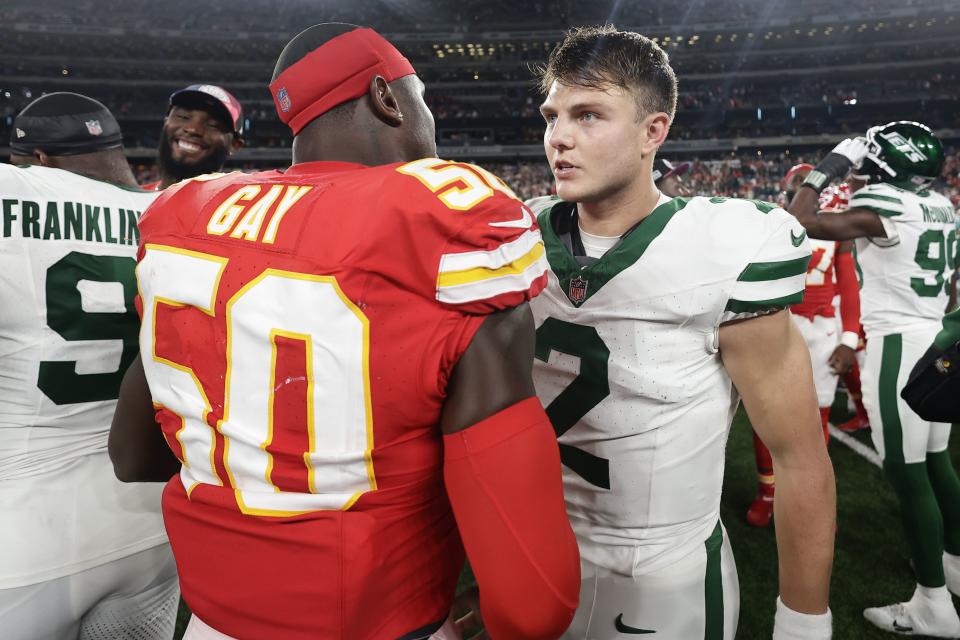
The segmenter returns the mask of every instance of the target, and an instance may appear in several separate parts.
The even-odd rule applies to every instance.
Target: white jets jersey
[[[858,262],[863,273],[863,286],[861,292],[861,320],[868,338],[929,328],[939,323],[944,314],[948,298],[951,277],[956,265],[957,252],[956,221],[953,206],[947,198],[932,191],[915,193],[887,184],[870,184],[856,192],[850,200],[850,207],[868,209],[880,215],[887,238],[861,238],[856,241]]]
[[[0,165],[0,352],[0,502],[4,514],[0,522],[0,549],[17,552],[0,556],[0,588],[62,575],[103,553],[102,545],[129,546],[132,537],[162,535],[157,486],[124,487],[114,478],[105,451],[122,373],[137,354],[138,319],[135,307],[136,285],[134,270],[138,239],[137,218],[158,194],[123,188],[59,169]],[[88,493],[100,494],[94,504],[109,504],[113,497],[152,496],[157,513],[143,514],[141,525],[124,521],[100,523],[108,532],[96,532],[96,545],[86,549],[82,531],[85,522],[104,519],[103,513],[76,513],[83,507],[70,492],[75,483],[84,483]],[[90,470],[84,465],[91,456],[98,456],[98,469]]]
[[[629,576],[656,570],[701,547],[718,523],[726,439],[739,398],[720,360],[717,336],[721,323],[784,309],[802,299],[810,251],[804,230],[791,215],[765,202],[697,197],[661,199],[659,206],[616,246],[595,263],[581,268],[562,236],[570,226],[572,205],[555,199],[534,201],[551,269],[547,289],[531,303],[537,326],[534,384],[560,439],[566,505],[585,560]]]

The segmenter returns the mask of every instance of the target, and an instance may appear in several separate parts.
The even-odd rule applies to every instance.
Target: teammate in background
[[[179,181],[197,176],[221,171],[228,157],[243,147],[244,120],[241,104],[233,95],[219,86],[207,84],[195,84],[174,92],[170,97],[168,110],[161,132],[157,160],[161,180],[142,186],[149,190],[162,190]]]
[[[740,599],[733,555],[719,516],[726,438],[741,396],[752,421],[771,450],[778,470],[777,531],[781,573],[774,638],[830,638],[828,595],[835,525],[833,471],[821,436],[808,352],[786,309],[801,299],[810,251],[802,228],[789,215],[766,203],[722,198],[669,198],[656,189],[653,178],[654,155],[667,136],[676,105],[676,79],[665,54],[651,39],[607,27],[573,29],[551,54],[541,79],[546,154],[553,170],[559,197],[535,200],[551,270],[547,288],[532,304],[538,329],[534,381],[559,437],[567,510],[581,547],[581,602],[567,637],[606,640],[644,632],[666,638],[734,638]]]
[[[850,433],[870,428],[868,417],[862,401],[862,392],[860,376],[865,350],[865,337],[862,324],[857,327],[857,339],[854,362],[846,372],[839,372],[848,396],[854,407],[854,416],[836,427],[842,431]],[[849,175],[846,181],[837,186],[832,186],[821,195],[819,205],[822,210],[839,212],[848,208],[850,194],[864,183]],[[793,198],[802,181],[814,166],[807,163],[800,163],[790,169],[784,179],[784,189],[777,197],[778,205],[785,208]],[[856,263],[855,250],[852,254],[858,289],[857,297],[859,298],[859,289],[862,285],[862,277]],[[843,331],[852,331],[852,323],[848,328]],[[848,345],[853,343],[852,336],[848,341]]]
[[[670,198],[677,197],[687,197],[691,195],[689,188],[685,183],[682,178],[688,171],[691,165],[689,162],[682,162],[676,165],[665,159],[661,158],[655,158],[652,172],[655,185],[660,192]]]
[[[0,453],[0,635],[6,640],[136,638],[146,640],[169,640],[173,632],[178,601],[177,575],[161,517],[159,487],[122,485],[115,477],[107,454],[107,435],[123,373],[136,355],[138,322],[134,304],[137,219],[157,195],[139,190],[121,147],[121,129],[104,104],[80,94],[61,92],[45,95],[26,106],[14,120],[10,144],[12,165],[0,165],[3,225],[0,248]]]
[[[836,392],[838,376],[848,374],[856,365],[855,353],[859,340],[860,317],[859,302],[859,288],[853,254],[853,242],[811,240],[812,258],[808,267],[803,301],[789,308],[810,352],[823,432],[825,441],[829,442],[829,416]],[[768,526],[772,517],[775,488],[775,477],[770,452],[755,432],[753,437],[758,476],[758,495],[747,510],[746,519],[750,525],[758,527]],[[820,200],[820,209],[828,211],[841,211],[847,207],[849,189],[844,184],[824,191]],[[791,168],[784,179],[787,202],[791,199],[802,181],[813,167],[801,163]],[[839,293],[842,332],[839,336],[833,299]],[[855,395],[857,406],[863,406]]]
[[[863,397],[873,429],[873,442],[883,461],[883,468],[898,497],[904,529],[918,584],[910,601],[864,610],[865,618],[880,628],[897,633],[941,637],[960,637],[960,622],[947,589],[960,595],[960,485],[947,448],[951,425],[923,420],[898,396],[913,366],[937,334],[948,298],[944,280],[954,268],[956,245],[953,210],[949,200],[929,188],[941,171],[945,156],[940,142],[924,124],[903,121],[871,128],[864,138],[844,140],[811,171],[788,208],[814,238],[856,241],[858,260],[863,272],[864,285],[861,291],[862,322],[867,336],[866,360],[863,372]],[[818,194],[833,179],[845,176],[851,168],[870,183],[853,193],[848,210],[840,214],[818,212]]]
[[[436,159],[433,117],[423,100],[424,87],[406,58],[374,30],[330,23],[309,28],[291,40],[279,57],[271,86],[279,117],[294,131],[291,169],[188,181],[166,190],[144,217],[138,274],[142,304],[141,356],[125,379],[110,442],[118,476],[128,480],[166,480],[164,511],[186,601],[194,614],[186,637],[305,639],[427,638],[448,618],[465,548],[478,582],[484,626],[496,638],[557,638],[573,617],[580,580],[576,542],[565,514],[556,439],[532,386],[533,320],[526,302],[544,288],[547,267],[540,233],[530,213],[499,179],[480,168]]]

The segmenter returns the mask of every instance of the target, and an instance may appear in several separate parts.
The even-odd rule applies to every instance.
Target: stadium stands
[[[231,160],[235,167],[281,166],[289,160],[289,134],[276,118],[267,86],[276,54],[291,33],[318,21],[343,20],[368,23],[385,31],[411,59],[428,85],[428,101],[436,115],[441,156],[486,162],[534,162],[515,172],[522,184],[541,184],[545,168],[540,166],[542,125],[533,69],[544,60],[567,24],[612,22],[648,33],[668,51],[681,82],[678,114],[663,153],[690,159],[737,158],[734,162],[698,164],[690,178],[705,189],[771,198],[777,177],[798,153],[809,155],[880,120],[911,117],[932,123],[948,143],[960,139],[956,62],[960,62],[958,0],[923,1],[859,0],[844,3],[842,17],[833,3],[817,0],[801,4],[775,0],[758,13],[755,3],[732,0],[691,2],[681,16],[670,2],[513,2],[403,3],[380,0],[355,6],[325,4],[321,13],[307,0],[286,0],[238,8],[223,0],[210,0],[201,4],[176,0],[159,5],[140,0],[80,1],[67,10],[62,2],[39,0],[0,10],[0,139],[7,139],[14,114],[35,96],[51,91],[76,90],[99,98],[118,114],[129,154],[148,174],[169,93],[188,84],[203,81],[221,84],[241,99],[247,116],[248,146]],[[776,169],[766,169],[774,156]]]

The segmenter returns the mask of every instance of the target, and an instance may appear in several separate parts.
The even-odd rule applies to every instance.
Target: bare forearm
[[[155,412],[139,355],[127,370],[121,385],[120,395],[108,439],[108,450],[117,478],[124,482],[157,481],[165,482],[180,469],[180,463],[170,450],[155,419]]]
[[[801,187],[787,208],[788,212],[795,216],[804,227],[811,238],[831,240],[847,240],[854,239],[862,235],[837,213],[820,213],[819,208],[819,195],[810,187]]]
[[[720,340],[725,366],[740,393],[754,429],[770,450],[777,484],[776,498],[774,502],[780,573],[780,593],[784,603],[791,609],[799,613],[819,614],[827,611],[835,526],[835,499],[834,476],[821,431],[809,353],[801,335],[786,311],[774,315],[750,320],[738,326],[722,326]]]
[[[779,586],[781,598],[788,607],[801,613],[818,614],[827,612],[831,571],[834,549],[836,500],[833,470],[828,455],[813,459],[799,462],[774,459],[777,487],[776,499],[774,505],[779,566]]]
[[[800,187],[792,201],[786,208],[804,227],[811,238],[842,241],[865,237],[886,237],[886,232],[877,214],[866,209],[853,208],[841,213],[819,211],[819,195],[815,190],[805,185]]]

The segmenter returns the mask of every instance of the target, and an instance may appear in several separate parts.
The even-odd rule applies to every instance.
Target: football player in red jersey
[[[809,264],[803,302],[791,306],[791,311],[810,351],[824,437],[829,440],[828,421],[836,390],[838,376],[848,374],[856,365],[855,352],[858,346],[860,325],[859,290],[852,241],[843,242],[811,240],[812,256]],[[775,476],[770,452],[755,433],[754,445],[758,476],[758,494],[746,512],[747,522],[753,526],[762,527],[768,526],[772,517],[775,488]],[[789,203],[804,179],[814,167],[808,164],[797,164],[789,170],[784,179],[784,202]],[[824,191],[820,205],[823,210],[838,211],[846,208],[849,197],[849,187],[842,185],[831,191]],[[839,336],[833,299],[839,293],[842,328]],[[858,408],[862,407],[857,398]]]
[[[424,87],[407,60],[374,30],[328,23],[302,31],[281,52],[271,86],[279,117],[294,131],[293,166],[285,171],[209,176],[173,186],[142,216],[138,273],[142,322],[141,355],[124,381],[109,448],[120,479],[165,481],[164,514],[186,601],[194,614],[186,637],[288,640],[428,638],[445,624],[466,550],[478,582],[484,626],[495,638],[556,638],[571,623],[580,583],[577,545],[565,513],[556,437],[532,387],[533,321],[526,302],[542,290],[547,276],[544,250],[535,220],[504,183],[481,168],[436,159],[433,118],[422,98]]]

